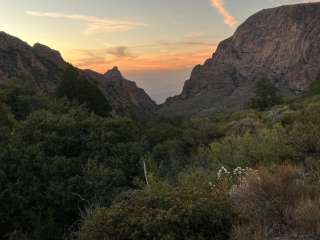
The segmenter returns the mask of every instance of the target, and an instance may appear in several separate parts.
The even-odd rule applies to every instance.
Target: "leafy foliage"
[[[281,103],[281,97],[279,96],[278,89],[274,86],[270,80],[266,79],[262,79],[257,82],[255,92],[256,96],[252,99],[251,100],[249,104],[252,108],[262,111],[267,109],[273,106]]]
[[[248,166],[253,167],[259,165],[266,165],[274,163],[280,163],[294,157],[294,149],[289,145],[285,131],[282,127],[277,126],[272,129],[265,129],[253,134],[247,133],[242,136],[229,136],[224,138],[222,142],[216,142],[211,145],[209,151],[211,163],[216,168],[224,165],[233,168],[239,166],[246,167]]]
[[[32,232],[31,239],[59,239],[63,233],[65,227],[75,222],[79,216],[79,209],[82,209],[92,203],[99,202],[107,205],[117,193],[133,185],[133,178],[140,176],[140,162],[139,149],[136,143],[129,143],[125,145],[118,141],[120,132],[113,128],[115,121],[120,121],[116,124],[124,127],[129,123],[120,119],[103,122],[98,118],[79,108],[72,108],[68,112],[58,115],[45,111],[35,112],[15,130],[14,136],[1,155],[1,163],[0,172],[3,173],[1,183],[2,192],[0,196],[2,215],[1,222],[7,226],[0,229],[20,229],[24,232]],[[130,137],[130,131],[126,131],[126,139],[135,138],[134,134]]]
[[[76,69],[70,68],[66,70],[63,80],[57,88],[57,96],[62,97],[67,97],[71,101],[76,101],[82,104],[86,104],[88,109],[101,116],[109,116],[111,111],[111,107],[109,103],[106,98],[100,90],[97,85],[84,77],[79,75],[79,73]]]
[[[227,239],[230,233],[232,224],[235,214],[226,196],[209,188],[205,189],[199,189],[191,187],[176,187],[153,185],[151,188],[129,194],[109,208],[98,208],[90,217],[89,215],[81,229],[79,237],[82,240],[114,239],[119,240],[130,239],[134,240],[145,239],[173,239],[177,240],[190,239]]]
[[[114,239],[116,235],[121,239],[228,239],[233,224],[233,236],[250,236],[251,228],[242,230],[248,220],[245,216],[237,219],[228,194],[235,190],[242,181],[242,176],[234,175],[226,181],[218,177],[220,169],[241,169],[265,167],[268,179],[283,179],[273,171],[269,172],[268,168],[287,162],[305,166],[305,176],[309,176],[308,189],[308,204],[305,208],[296,200],[296,212],[291,213],[296,222],[292,225],[307,229],[302,223],[313,221],[311,212],[318,211],[316,197],[319,186],[320,132],[320,96],[306,97],[262,112],[252,109],[218,116],[187,119],[161,119],[155,118],[143,120],[111,115],[105,99],[95,84],[69,70],[58,91],[59,98],[40,93],[26,83],[17,81],[0,88],[0,239],[13,239],[58,240],[69,234],[72,228],[80,227],[80,238],[85,239]],[[278,199],[284,198],[281,191],[273,192],[274,180],[272,184],[266,184],[265,188]],[[81,213],[89,208],[92,212],[81,222]],[[264,104],[262,100],[261,110],[274,104]],[[283,207],[276,205],[274,212]],[[234,226],[240,226],[237,234]],[[151,185],[146,186],[146,177]],[[278,224],[270,218],[271,224]],[[143,161],[146,167],[145,174]]]
[[[320,79],[319,79],[315,81],[311,84],[309,93],[311,93],[313,95],[319,95],[320,93]]]
[[[320,117],[320,111],[319,113],[320,105],[320,101],[319,103],[316,97],[316,101],[311,101],[304,106],[301,112],[297,115],[296,120],[293,124],[290,134],[290,138],[292,143],[296,147],[300,154],[300,158],[303,158],[313,156],[320,156],[320,123],[319,125]]]
[[[33,86],[27,81],[19,80],[15,80],[5,85],[0,88],[0,100],[10,108],[11,112],[17,120],[23,120],[32,112],[45,106],[48,102],[48,97],[37,92]]]
[[[24,109],[14,108],[14,115],[6,104],[0,102],[1,119],[0,156],[0,184],[1,188],[0,199],[0,235],[5,236],[21,234],[29,239],[60,239],[68,232],[68,228],[80,218],[80,210],[85,208],[89,205],[99,203],[108,205],[117,194],[135,186],[134,179],[142,177],[141,162],[142,146],[139,140],[139,126],[129,119],[120,117],[110,118],[102,118],[89,112],[85,108],[64,100],[52,99],[48,102],[44,101],[33,111],[28,114]],[[23,99],[32,99],[39,103],[42,98],[32,94]],[[24,121],[15,121],[14,116],[18,117],[23,116]],[[15,106],[15,101],[7,101],[11,106]],[[14,98],[21,99],[18,93]],[[4,87],[4,93],[9,92]]]

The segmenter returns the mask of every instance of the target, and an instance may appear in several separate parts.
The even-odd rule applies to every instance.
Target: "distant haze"
[[[133,72],[126,74],[126,77],[130,79],[135,81],[139,86],[144,88],[145,90],[151,97],[154,100],[159,104],[164,102],[168,97],[177,95],[181,93],[184,82],[190,77],[191,70],[187,69],[182,70],[168,71],[161,71],[139,72]]]

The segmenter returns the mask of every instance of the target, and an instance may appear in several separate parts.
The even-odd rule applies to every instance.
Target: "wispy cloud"
[[[238,22],[234,16],[226,9],[224,4],[224,0],[210,0],[211,4],[218,12],[224,19],[224,23],[228,25],[230,27],[234,27],[238,25]]]
[[[195,31],[197,32],[192,32],[188,34],[188,37],[191,38],[200,38],[208,36],[207,35],[207,33],[205,32],[199,31]]]
[[[112,47],[105,48],[91,49],[77,49],[73,50],[74,54],[77,56],[76,65],[79,67],[86,68],[90,68],[90,66],[95,65],[108,65],[118,61],[126,59],[127,60],[131,59],[131,60],[135,58],[135,55],[132,53],[130,48],[126,46],[116,46]]]
[[[196,47],[201,46],[206,46],[208,47],[213,45],[213,43],[211,42],[202,41],[190,40],[172,41],[164,41],[162,40],[157,42],[160,46],[165,47],[175,47],[175,48],[179,47],[194,46]]]
[[[130,47],[124,46],[115,46],[117,47],[113,47],[106,49],[106,53],[116,57],[119,58],[123,58],[134,57],[134,56],[131,52],[129,48]]]
[[[85,33],[90,34],[101,32],[108,32],[125,31],[141,26],[146,26],[146,24],[142,22],[132,20],[128,21],[111,19],[100,18],[92,16],[83,15],[77,14],[68,14],[56,12],[47,12],[31,11],[27,11],[26,14],[37,17],[41,17],[56,18],[66,19],[76,21],[84,22],[86,25]]]

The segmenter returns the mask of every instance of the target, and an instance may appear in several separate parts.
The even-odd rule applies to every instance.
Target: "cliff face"
[[[53,93],[60,82],[66,69],[71,65],[64,60],[58,51],[52,49],[44,45],[38,43],[31,47],[26,43],[15,37],[9,35],[0,31],[0,83],[5,83],[16,78],[21,78],[29,81],[40,90],[50,93]],[[134,82],[124,79],[117,68],[115,68],[104,75],[88,70],[79,70],[80,73],[95,80],[113,107],[116,112],[123,113],[127,111],[131,111],[139,113],[145,113],[153,111],[156,105],[149,96],[145,93],[143,89],[138,88]]]
[[[253,95],[255,83],[260,79],[269,79],[281,90],[287,94],[297,92],[306,91],[312,82],[320,78],[320,3],[310,3],[295,5],[285,6],[261,11],[251,17],[238,28],[232,37],[220,43],[212,58],[207,60],[203,65],[196,66],[193,70],[190,79],[186,81],[181,95],[169,99],[160,109],[160,114],[175,114],[179,115],[202,114],[221,111],[238,109],[245,105]]]
[[[46,46],[44,52],[44,46],[37,44],[33,47],[24,42],[19,39],[0,31],[0,82],[5,82],[15,78],[22,78],[30,81],[37,87],[45,91],[52,92],[62,77],[64,71],[68,65],[62,58],[58,52],[54,51],[47,47]],[[46,53],[55,53],[55,59]],[[55,63],[59,61],[59,66]]]

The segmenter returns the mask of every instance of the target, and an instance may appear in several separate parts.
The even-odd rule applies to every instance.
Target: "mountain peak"
[[[104,75],[106,78],[113,78],[122,79],[123,77],[118,67],[116,66],[115,65],[112,69],[107,71]]]
[[[101,89],[105,92],[107,96],[112,102],[112,106],[115,111],[119,113],[125,113],[132,110],[139,115],[142,114],[150,114],[155,110],[157,106],[155,102],[151,99],[145,91],[137,86],[135,82],[125,79],[122,75],[119,69],[115,66],[104,74],[100,74],[91,70],[86,70],[82,73],[86,76],[97,81]]]

